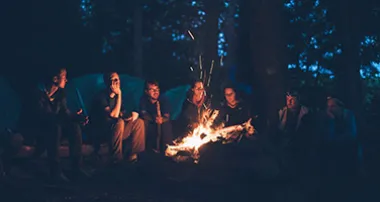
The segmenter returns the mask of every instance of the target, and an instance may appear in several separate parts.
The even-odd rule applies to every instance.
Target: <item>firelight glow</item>
[[[219,112],[220,111],[214,110],[213,112],[210,110],[204,113],[201,120],[199,125],[185,137],[174,141],[174,145],[168,145],[168,146],[164,154],[169,157],[174,157],[178,155],[178,153],[182,151],[190,153],[192,158],[193,158],[195,163],[197,163],[200,157],[199,152],[200,147],[210,142],[215,142],[221,139],[229,139],[231,136],[231,132],[237,131],[241,131],[248,127],[251,127],[250,120],[240,125],[236,125],[228,127],[223,128],[223,124],[217,128],[212,128],[213,123]]]

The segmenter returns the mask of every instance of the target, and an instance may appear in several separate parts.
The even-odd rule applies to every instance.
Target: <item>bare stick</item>
[[[205,85],[206,85],[207,73],[206,69],[205,71],[204,69],[203,83]]]
[[[214,64],[214,60],[212,60],[211,66],[209,74],[208,82],[207,83],[207,87],[211,86],[210,85],[210,83],[212,75]]]
[[[157,126],[157,131],[156,144],[156,148],[154,148],[158,151],[156,152],[159,152],[161,148],[159,147],[162,145],[160,145],[162,133],[161,128],[161,124],[158,123]],[[162,117],[161,112],[160,103],[158,100],[156,103],[157,116],[161,118]]]
[[[195,39],[191,31],[189,30],[187,31],[190,36],[192,39],[192,40],[196,40]]]
[[[202,57],[203,56],[199,55],[199,63],[200,75],[200,79],[202,79],[203,72],[202,71],[203,67],[202,66]]]

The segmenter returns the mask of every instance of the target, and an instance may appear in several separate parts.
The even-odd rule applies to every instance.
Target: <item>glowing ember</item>
[[[203,114],[201,122],[198,127],[197,127],[185,137],[174,141],[174,145],[168,145],[165,154],[166,156],[173,157],[177,156],[180,151],[189,153],[197,164],[199,157],[199,148],[205,144],[217,141],[221,139],[230,139],[230,133],[236,131],[241,131],[248,126],[251,126],[250,123],[251,120],[249,120],[245,123],[238,125],[223,128],[223,125],[216,128],[212,128],[213,123],[219,112],[219,111],[216,110],[212,111],[207,111]]]

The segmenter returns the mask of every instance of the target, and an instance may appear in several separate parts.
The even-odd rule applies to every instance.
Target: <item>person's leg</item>
[[[35,152],[33,153],[33,157],[37,158],[41,156],[45,151],[47,149],[48,141],[49,141],[46,137],[45,133],[48,133],[43,129],[41,127],[41,130],[35,130],[32,132],[34,136],[35,144]]]
[[[161,129],[162,127],[162,143],[161,150],[165,150],[166,149],[166,145],[171,144],[172,144],[173,138],[173,132],[172,125],[171,121],[166,121],[168,122],[163,123]]]
[[[76,123],[67,123],[65,126],[64,133],[65,131],[65,136],[68,138],[70,150],[70,157],[72,160],[72,164],[74,169],[78,169],[82,167],[83,162],[82,153],[82,133],[80,125]]]
[[[134,160],[137,158],[137,154],[144,151],[145,149],[145,130],[144,121],[141,119],[136,119],[138,120],[128,122],[125,128],[123,136],[123,139],[131,138],[131,153],[130,160]]]
[[[47,151],[48,160],[50,168],[50,173],[51,177],[56,178],[63,178],[65,182],[66,180],[67,182],[67,177],[61,177],[62,173],[60,165],[60,158],[59,156],[60,142],[62,134],[62,126],[58,124],[54,124],[50,125],[46,125],[44,133],[44,140],[41,139],[40,141],[44,141]]]
[[[123,155],[122,144],[124,139],[123,134],[125,130],[125,123],[123,119],[118,119],[116,123],[112,126],[111,137],[111,143],[112,153],[114,160],[119,161],[120,161],[123,159]]]
[[[146,149],[154,149],[156,145],[157,129],[157,128],[156,124],[154,124],[148,121],[144,121],[145,128],[146,144]]]

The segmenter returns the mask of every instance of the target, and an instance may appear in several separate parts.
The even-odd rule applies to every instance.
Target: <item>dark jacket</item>
[[[195,104],[189,99],[186,99],[183,104],[182,107],[181,113],[178,119],[178,123],[179,123],[178,127],[182,128],[179,130],[184,131],[187,129],[192,129],[193,124],[199,123],[202,117],[201,117],[204,111],[205,112],[208,108],[206,104],[207,103],[206,101],[199,107]]]
[[[29,95],[28,100],[24,100],[20,117],[20,123],[19,121],[20,130],[23,131],[37,129],[42,129],[45,124],[59,124],[63,123],[67,121],[71,121],[78,117],[71,113],[67,106],[67,102],[66,95],[64,89],[60,89],[53,95],[54,99],[52,102],[45,92],[41,89],[35,89]]]
[[[148,96],[147,95],[143,95],[140,99],[139,106],[139,114],[142,119],[146,121],[153,122],[154,122],[155,118],[157,115],[157,107],[156,103],[154,104],[151,103]],[[170,114],[171,109],[170,108],[170,104],[168,98],[164,96],[160,96],[158,99],[160,106],[161,116],[163,116],[166,114]]]
[[[229,107],[227,103],[223,102],[219,108],[219,112],[218,116],[215,121],[215,125],[220,125],[218,124],[224,123],[224,126],[227,127],[229,126],[241,124],[247,121],[251,118],[255,118],[252,116],[251,107],[249,104],[243,101],[240,101],[235,108],[233,108]]]
[[[311,142],[314,136],[314,126],[313,121],[314,123],[314,118],[310,110],[306,106],[301,106],[301,107],[293,122],[294,122],[292,127],[288,117],[290,112],[288,108],[285,107],[279,111],[278,137],[277,142],[283,147],[290,147],[303,148],[308,146],[313,142]]]

